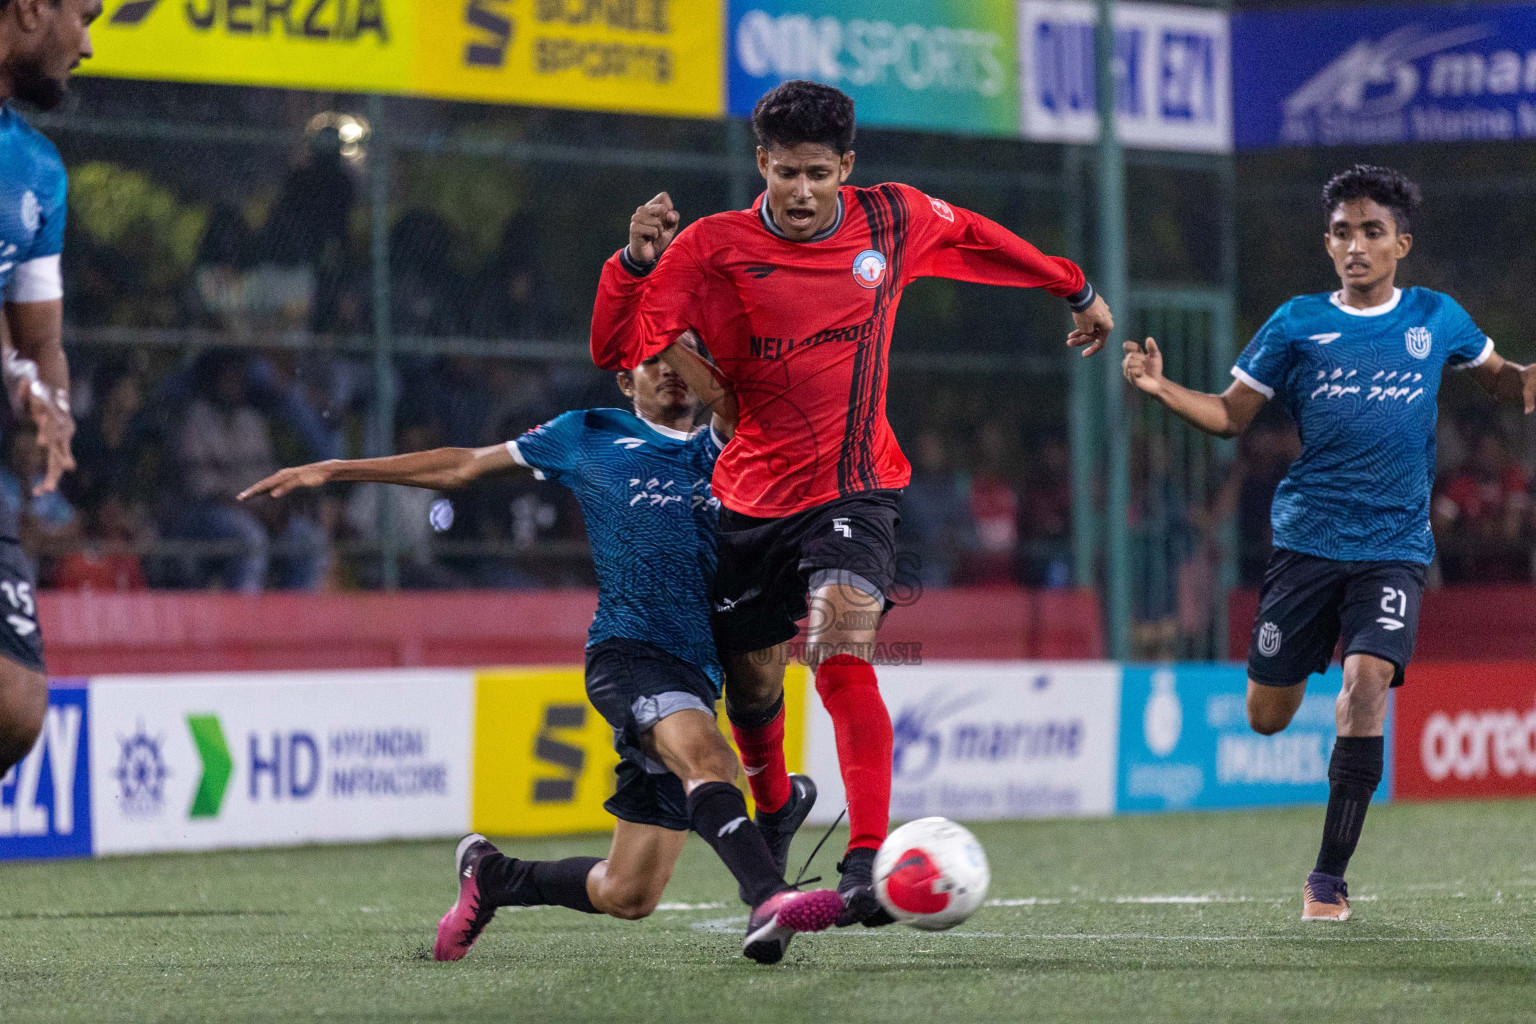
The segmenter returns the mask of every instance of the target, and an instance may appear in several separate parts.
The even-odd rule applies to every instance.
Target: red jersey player
[[[766,190],[750,210],[716,213],[678,232],[679,217],[665,193],[636,211],[629,243],[604,265],[591,334],[592,358],[605,369],[628,368],[664,350],[689,327],[703,337],[739,407],[738,433],[717,462],[712,489],[722,504],[717,530],[720,559],[712,594],[716,640],[726,671],[726,708],[757,805],[759,824],[780,857],[815,798],[811,780],[786,774],[783,752],[783,675],[797,621],[811,615],[805,658],[834,727],[852,829],[839,887],[846,906],[839,925],[889,923],[872,890],[872,860],[888,829],[893,730],[870,661],[876,629],[894,578],[894,542],[899,496],[911,472],[885,418],[887,355],[897,306],[905,284],[924,275],[1045,290],[1068,301],[1078,326],[1067,341],[1088,355],[1100,350],[1113,324],[1109,311],[1073,262],[1049,256],[987,219],[900,184],[846,187],[854,162],[853,100],[832,87],[794,80],[762,98],[752,116]]]

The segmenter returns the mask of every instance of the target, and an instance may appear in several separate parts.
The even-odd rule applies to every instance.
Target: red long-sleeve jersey
[[[716,464],[712,491],[727,508],[755,517],[782,517],[861,490],[905,487],[911,469],[885,417],[888,352],[897,306],[906,283],[925,275],[1016,287],[1040,287],[1061,298],[1089,295],[1082,271],[1068,259],[1051,257],[985,217],[935,199],[908,185],[884,184],[869,188],[842,187],[836,222],[808,242],[794,242],[780,235],[759,198],[751,209],[710,215],[681,230],[648,276],[631,269],[621,249],[603,268],[592,324],[591,349],[596,365],[610,369],[631,368],[659,352],[690,327],[700,335],[734,390],[741,410],[736,434]]]

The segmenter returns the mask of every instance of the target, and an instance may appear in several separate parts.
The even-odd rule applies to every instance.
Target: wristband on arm
[[[1077,292],[1065,297],[1073,314],[1086,311],[1098,297],[1092,285],[1085,281],[1083,288]]]

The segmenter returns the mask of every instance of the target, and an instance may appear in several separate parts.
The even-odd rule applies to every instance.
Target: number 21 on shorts
[[[1389,631],[1394,631],[1404,628],[1404,624],[1402,620],[1406,615],[1408,597],[1405,591],[1394,587],[1384,586],[1380,606],[1385,615],[1378,617],[1375,621]]]

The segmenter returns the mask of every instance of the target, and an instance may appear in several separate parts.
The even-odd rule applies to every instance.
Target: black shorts
[[[0,618],[4,618],[0,630],[0,655],[38,673],[45,673],[42,637],[37,618],[34,569],[16,539],[0,538]]]
[[[1397,666],[1392,686],[1400,686],[1414,650],[1426,567],[1410,561],[1338,561],[1276,548],[1267,566],[1250,645],[1248,675],[1257,683],[1284,686],[1303,681],[1310,674],[1326,671],[1342,635],[1344,657],[1357,653],[1371,654]]]
[[[585,682],[589,701],[613,729],[615,750],[620,754],[615,792],[603,807],[620,820],[686,832],[690,826],[682,781],[643,751],[641,737],[662,719],[680,710],[697,709],[715,715],[716,686],[701,669],[651,644],[616,637],[596,644],[586,650]]]
[[[807,590],[824,582],[846,582],[867,591],[873,589],[886,608],[896,577],[896,539],[901,491],[881,488],[849,495],[785,517],[761,519],[721,508],[717,525],[718,565],[711,593],[713,630],[720,654],[754,652],[793,639],[798,632],[797,622],[808,615]]]

